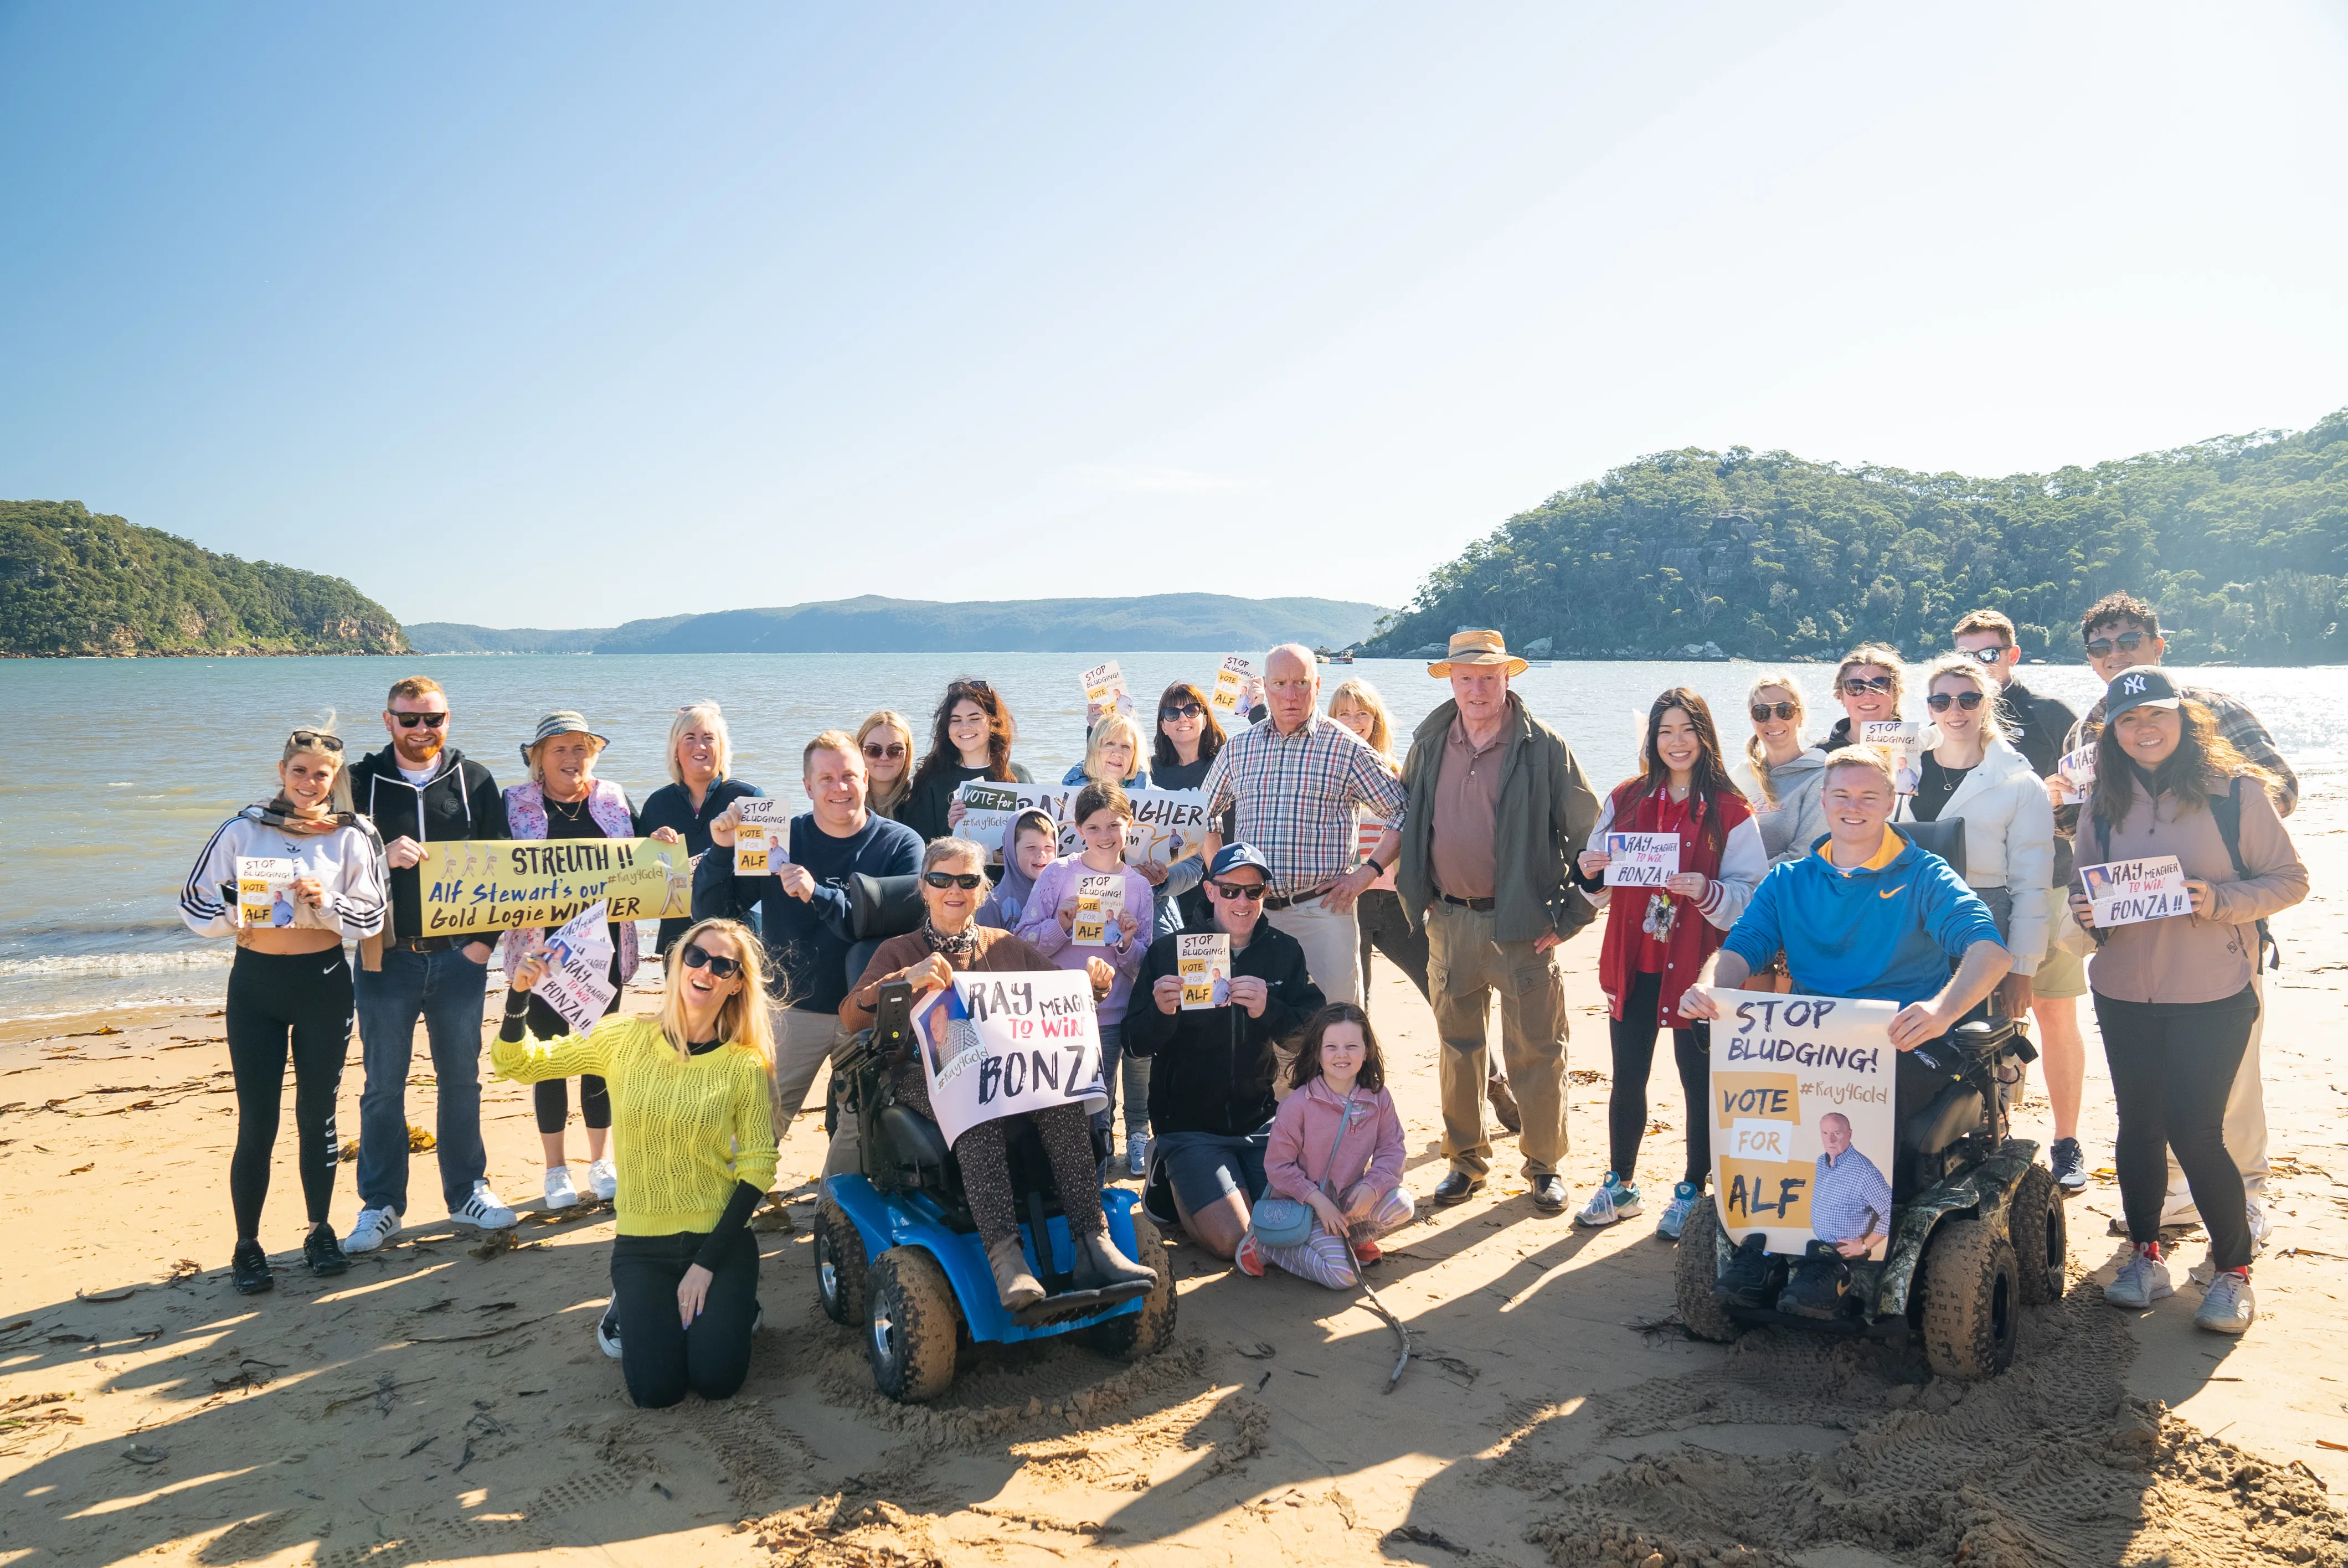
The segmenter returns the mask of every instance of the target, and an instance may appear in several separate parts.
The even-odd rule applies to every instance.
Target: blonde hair
[[[803,751],[803,777],[811,771],[812,756],[819,751],[834,751],[852,759],[860,768],[863,765],[860,743],[844,731],[834,728],[823,731],[808,743]]]
[[[592,786],[594,764],[606,745],[602,740],[584,731],[566,731],[533,743],[526,750],[530,777],[532,783],[543,785],[544,778],[542,761],[544,748],[553,741],[570,734],[582,734],[592,743],[585,774]]]
[[[1097,723],[1087,739],[1082,772],[1088,780],[1119,784],[1142,769],[1146,761],[1141,730],[1134,719],[1123,713],[1113,712],[1106,715]],[[1123,738],[1131,748],[1132,760],[1129,773],[1113,775],[1102,773],[1101,751],[1112,739]]]
[[[1886,749],[1879,745],[1849,744],[1838,748],[1828,754],[1824,763],[1823,774],[1829,777],[1838,769],[1856,767],[1874,772],[1882,778],[1887,787],[1897,793],[1897,782],[1894,768]]]
[[[751,1051],[770,1073],[773,1070],[774,1045],[765,988],[764,948],[757,936],[746,925],[731,918],[711,918],[695,922],[669,949],[664,961],[664,992],[657,1023],[680,1061],[691,1060],[684,1001],[684,949],[712,931],[731,940],[740,967],[741,988],[720,1005],[716,1022],[719,1040]]]
[[[687,732],[697,725],[708,729],[715,735],[718,779],[724,779],[731,775],[732,756],[729,728],[717,702],[702,701],[679,709],[671,724],[667,745],[667,772],[671,782],[681,785],[685,782],[679,755],[679,747]]]
[[[337,814],[348,814],[355,810],[350,788],[347,761],[344,752],[323,744],[319,737],[340,739],[335,728],[335,710],[329,709],[322,722],[290,733],[280,755],[281,794],[283,789],[282,770],[295,755],[307,754],[326,757],[335,765],[329,798],[329,810]]]
[[[1748,688],[1747,716],[1765,689],[1776,688],[1786,692],[1795,705],[1796,743],[1798,748],[1802,742],[1802,727],[1807,718],[1807,701],[1790,671],[1782,668],[1763,671]],[[1751,772],[1767,806],[1774,811],[1779,804],[1770,777],[1766,751],[1756,723],[1745,749]]]
[[[1391,717],[1381,694],[1371,682],[1358,677],[1349,677],[1337,685],[1327,699],[1326,712],[1333,721],[1341,706],[1357,707],[1368,712],[1372,719],[1369,735],[1365,738],[1367,744],[1388,764],[1393,764]]]
[[[1965,679],[1982,693],[1984,701],[1978,712],[1982,734],[1990,739],[2004,739],[2005,731],[2000,713],[2000,690],[1993,682],[1986,669],[1968,654],[1950,653],[1936,660],[1923,671],[1922,688],[1928,699],[1937,681],[1949,675]],[[1930,720],[1929,706],[1926,716]]]
[[[1904,659],[1897,649],[1879,643],[1862,643],[1845,655],[1838,666],[1834,679],[1835,696],[1840,698],[1843,681],[1852,669],[1864,665],[1880,667],[1890,674],[1892,683],[1890,694],[1895,713],[1899,712],[1904,701]]]
[[[895,781],[885,788],[872,778],[870,760],[866,764],[868,776],[867,797],[869,810],[888,817],[910,796],[915,764],[913,754],[914,738],[908,720],[896,711],[883,709],[870,714],[857,729],[854,739],[860,756],[866,739],[875,729],[892,728],[903,740],[906,749],[905,764]]]

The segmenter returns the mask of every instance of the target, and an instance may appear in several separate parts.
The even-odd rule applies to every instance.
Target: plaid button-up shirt
[[[2278,814],[2287,818],[2294,810],[2299,791],[2297,776],[2280,753],[2264,724],[2249,707],[2221,692],[2208,689],[2180,685],[2176,688],[2179,697],[2205,705],[2211,711],[2219,734],[2253,764],[2275,774],[2281,786],[2276,803]],[[2074,728],[2065,750],[2075,750],[2097,739],[2104,725],[2105,700],[2099,698]]]
[[[1396,831],[1402,826],[1407,797],[1402,785],[1368,745],[1343,725],[1315,712],[1295,733],[1283,736],[1269,720],[1230,738],[1202,782],[1210,819],[1235,808],[1236,840],[1257,847],[1272,866],[1271,893],[1291,898],[1333,881],[1354,862],[1357,807],[1365,809]]]

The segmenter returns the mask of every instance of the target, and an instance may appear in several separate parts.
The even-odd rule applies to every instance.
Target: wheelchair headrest
[[[924,915],[924,907],[919,890],[920,877],[913,874],[880,877],[853,873],[846,881],[850,905],[850,933],[854,941],[879,940],[919,930]]]
[[[1901,821],[1893,825],[1894,830],[1918,846],[1943,859],[1962,878],[1966,872],[1965,830],[1962,817],[1944,817],[1933,822]]]

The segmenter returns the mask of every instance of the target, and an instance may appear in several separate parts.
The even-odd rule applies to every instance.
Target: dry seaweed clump
[[[760,1544],[790,1563],[809,1568],[944,1568],[944,1560],[933,1544],[934,1519],[914,1515],[882,1500],[851,1507],[838,1493],[801,1507],[778,1512],[746,1525]]]

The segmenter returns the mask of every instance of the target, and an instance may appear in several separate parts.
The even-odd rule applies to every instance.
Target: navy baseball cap
[[[2156,706],[2176,709],[2179,703],[2179,693],[2164,670],[2156,665],[2125,670],[2111,681],[2106,690],[2105,720],[2108,723],[2131,708]]]
[[[1244,843],[1232,843],[1222,847],[1214,858],[1208,874],[1211,877],[1220,878],[1239,868],[1252,867],[1259,870],[1268,883],[1272,877],[1272,871],[1267,862],[1254,847]]]

